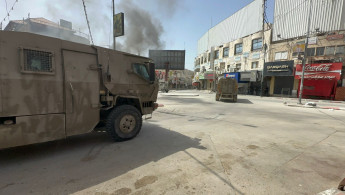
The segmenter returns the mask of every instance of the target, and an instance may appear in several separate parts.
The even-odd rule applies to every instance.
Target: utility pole
[[[113,13],[112,15],[113,21],[113,49],[116,50],[116,44],[115,29],[115,19],[114,21],[115,17],[114,19],[115,13],[115,0],[112,0],[112,3],[113,7],[112,5],[113,11],[112,9]]]
[[[263,93],[264,89],[263,85],[264,75],[263,77],[265,63],[266,53],[265,36],[264,37],[265,29],[265,17],[266,13],[265,15],[266,9],[266,1],[268,0],[263,0],[262,9],[263,9],[262,22],[262,45],[264,54],[263,61],[262,71],[261,80],[261,89],[260,96],[263,97]]]
[[[301,99],[302,99],[303,91],[304,78],[305,68],[307,53],[308,44],[309,40],[310,26],[311,18],[312,4],[312,0],[309,0],[310,7],[309,10],[308,27],[306,38],[305,48],[304,53],[304,55],[302,63],[302,74],[300,87],[299,96],[299,102],[297,103],[302,104]]]

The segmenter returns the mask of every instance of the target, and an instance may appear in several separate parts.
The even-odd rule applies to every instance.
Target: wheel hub
[[[120,130],[124,133],[130,133],[135,127],[136,123],[135,118],[131,115],[124,115],[120,121]]]

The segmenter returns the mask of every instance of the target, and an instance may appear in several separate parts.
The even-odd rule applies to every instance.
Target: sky
[[[208,29],[222,21],[253,1],[254,0],[144,0],[115,0],[115,13],[124,12],[125,18],[125,35],[116,39],[116,45],[117,49],[140,55],[148,56],[148,49],[186,50],[186,69],[193,70],[194,66],[194,59],[197,54],[197,42]],[[67,20],[73,22],[73,28],[89,35],[83,7],[82,0],[17,0],[0,0],[0,19],[3,23],[2,28],[5,28],[9,20],[19,20],[25,18],[43,17],[57,23],[61,19]],[[112,0],[85,0],[86,9],[90,23],[94,44],[103,47],[112,47],[113,42],[112,37]],[[273,22],[274,0],[267,0],[267,13],[269,22]],[[10,17],[6,17],[8,11]],[[13,11],[11,9],[14,4]]]

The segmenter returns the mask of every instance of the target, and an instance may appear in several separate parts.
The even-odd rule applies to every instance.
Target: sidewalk
[[[301,104],[298,104],[298,98],[277,97],[268,97],[264,96],[264,97],[248,95],[240,95],[243,96],[250,96],[254,98],[260,98],[274,100],[280,100],[285,104],[288,106],[297,107],[307,107],[309,108],[314,106],[305,106],[307,102],[312,102],[316,104],[315,108],[327,109],[336,110],[344,110],[345,112],[345,101],[336,101],[330,100],[310,99],[302,99]]]

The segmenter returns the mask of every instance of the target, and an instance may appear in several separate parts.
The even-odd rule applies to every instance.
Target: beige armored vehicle
[[[135,137],[140,131],[142,124],[142,116],[150,114],[157,108],[158,83],[155,78],[154,64],[148,58],[94,46],[89,46],[44,36],[22,32],[0,31],[0,149],[5,148],[66,138],[66,137],[90,132],[94,130],[96,126],[105,126],[108,133],[116,141],[123,141]]]
[[[231,78],[220,78],[218,81],[217,89],[215,99],[216,101],[225,100],[232,100],[233,102],[237,102],[238,84],[236,80]]]

